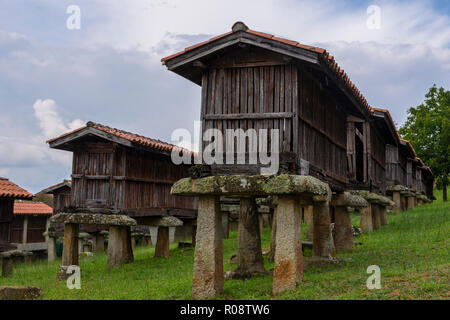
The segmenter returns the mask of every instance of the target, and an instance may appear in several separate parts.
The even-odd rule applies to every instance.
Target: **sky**
[[[161,64],[160,59],[213,36],[230,31],[234,22],[243,21],[252,29],[324,48],[332,54],[366,98],[371,106],[388,109],[399,127],[406,119],[408,108],[419,105],[432,84],[450,89],[450,1],[332,1],[260,0],[256,1],[176,0],[70,0],[27,1],[23,0],[0,0],[0,175],[8,178],[33,193],[70,177],[72,153],[48,148],[45,140],[82,126],[88,120],[169,142],[174,129],[183,128],[193,131],[194,123],[200,116],[200,87],[169,71]],[[73,28],[77,21],[68,9],[72,4],[79,7],[79,28]]]

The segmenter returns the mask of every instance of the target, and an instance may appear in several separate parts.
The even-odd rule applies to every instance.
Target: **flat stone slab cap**
[[[258,196],[262,197],[268,195],[291,195],[307,193],[312,195],[325,196],[329,196],[329,188],[327,184],[313,177],[297,175],[282,174],[269,176],[257,175],[250,176],[244,175],[216,176],[211,176],[197,179],[185,178],[178,181],[172,186],[171,194],[183,196],[204,196],[208,195],[227,196]]]
[[[415,196],[415,193],[409,190],[405,190],[407,191],[402,191],[399,193],[403,196],[407,197],[411,197]]]
[[[125,215],[110,215],[104,214],[82,213],[60,213],[51,217],[50,222],[61,223],[87,224],[100,225],[128,226],[133,226],[138,224],[135,220]]]
[[[28,256],[33,255],[33,253],[28,251],[13,250],[9,250],[11,251],[0,252],[0,257],[3,258],[20,257]]]
[[[359,207],[367,207],[368,203],[363,197],[358,195],[352,194],[349,192],[344,192],[344,193],[333,195],[330,205],[335,206],[339,206],[354,207],[352,208]]]
[[[162,217],[146,217],[140,220],[140,224],[146,225],[147,226],[174,227],[178,227],[183,225],[183,221],[173,216],[164,216]]]
[[[369,202],[379,204],[383,206],[393,206],[394,204],[395,203],[388,198],[384,196],[378,194],[372,193],[366,190],[351,190],[350,193],[354,195],[358,195],[362,197]]]
[[[401,185],[391,185],[386,188],[387,193],[388,192],[395,192],[406,191],[410,190],[405,186]]]
[[[39,297],[43,295],[43,291],[39,288],[38,287],[24,286],[0,286],[0,300],[17,300],[34,299]]]
[[[80,232],[79,234],[79,238],[85,239],[88,238],[92,237],[89,235],[91,234],[89,234],[85,232]]]

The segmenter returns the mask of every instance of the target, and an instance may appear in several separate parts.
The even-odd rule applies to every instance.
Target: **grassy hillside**
[[[353,260],[344,265],[306,271],[304,275],[304,281],[295,292],[287,292],[275,299],[450,299],[450,272],[450,204],[438,200],[433,203],[421,206],[409,211],[388,216],[388,225],[370,234],[361,236],[356,239],[363,243],[351,252],[340,253],[339,257]],[[60,261],[50,264],[45,261],[32,264],[20,264],[16,266],[12,278],[0,278],[0,285],[31,285],[41,287],[45,293],[43,299],[190,299],[193,267],[193,249],[189,248],[178,249],[175,244],[171,248],[170,259],[153,258],[153,247],[138,247],[135,251],[135,263],[112,269],[106,268],[106,255],[82,258],[80,264],[82,271],[82,290],[69,290],[64,282],[59,282],[55,280]],[[218,299],[274,299],[270,295],[273,277],[267,276],[244,281],[238,280],[226,281],[223,294]],[[378,265],[381,270],[381,290],[367,290],[366,285],[367,274],[366,270],[369,265]],[[230,256],[236,252],[236,233],[231,233],[230,239],[224,240],[224,269],[229,270],[236,266],[228,264]],[[262,237],[263,247],[269,247],[270,239],[270,230],[264,230]],[[353,214],[352,221],[359,225],[359,216]],[[274,266],[266,261],[266,266],[269,270]],[[303,255],[311,257],[311,252],[307,250]],[[442,199],[441,194],[436,192],[437,199]]]

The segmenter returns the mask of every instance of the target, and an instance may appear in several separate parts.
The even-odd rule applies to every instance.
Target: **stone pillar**
[[[302,281],[303,270],[302,269],[302,253],[301,230],[301,221],[300,206],[294,197],[279,197],[276,218],[276,222],[278,230],[276,237],[276,245],[272,293],[276,295],[288,290],[296,290],[298,282]]]
[[[79,224],[74,224],[68,223],[64,225],[64,237],[62,257],[62,266],[78,265],[78,244],[79,228]]]
[[[148,246],[149,244],[149,240],[151,243],[150,237],[146,235],[143,235],[142,240],[142,246]]]
[[[158,226],[157,239],[157,241],[155,246],[155,250],[154,257],[161,257],[168,258],[169,256],[169,227]]]
[[[380,214],[379,205],[375,203],[372,202],[370,206],[371,206],[372,218],[373,229],[376,230],[376,229],[380,228],[381,224]]]
[[[27,243],[27,239],[28,223],[28,217],[26,214],[24,217],[23,225],[22,240],[22,244],[26,244]]]
[[[222,292],[224,281],[223,266],[221,218],[220,210],[219,197],[213,196],[201,196],[198,201],[197,234],[194,258],[194,271],[193,278],[192,295],[194,299],[204,299],[211,298]]]
[[[49,236],[48,238],[47,245],[48,261],[50,262],[55,261],[57,256],[56,253],[56,237],[53,237]]]
[[[262,234],[264,226],[263,216],[261,212],[259,215],[258,213],[258,220],[259,230],[259,234]]]
[[[401,211],[406,211],[407,209],[407,200],[405,196],[401,194],[400,195],[401,207]]]
[[[192,228],[192,244],[194,248],[196,245],[196,237],[197,229],[197,225],[193,225]]]
[[[361,208],[360,227],[363,233],[369,233],[373,231],[373,226],[372,211],[372,207],[370,203],[370,201],[368,207],[365,207]]]
[[[409,196],[408,198],[407,196],[407,207],[408,211],[409,209],[413,209],[415,204],[415,201],[413,196]]]
[[[380,225],[387,225],[387,210],[386,206],[378,205],[379,214],[380,218]]]
[[[249,276],[253,273],[265,273],[264,264],[264,260],[262,254],[260,234],[261,216],[257,211],[256,203],[254,198],[240,198],[240,207],[238,231],[237,267],[235,273],[245,277]]]
[[[79,240],[78,242],[79,232],[79,224],[67,223],[64,226],[64,237],[62,257],[62,261],[61,266],[58,272],[57,277],[58,280],[65,280],[68,276],[66,272],[68,266],[74,265],[78,265],[79,254],[78,250]]]
[[[78,253],[80,254],[84,252],[84,250],[83,252],[84,248],[83,243],[84,239],[80,237],[78,237]]]
[[[418,199],[418,205],[423,205],[423,203],[424,203],[422,199]]]
[[[273,214],[272,223],[271,237],[270,248],[269,261],[274,262],[275,253],[276,249],[276,231],[277,229],[276,220],[277,206],[275,205]]]
[[[351,222],[350,215],[346,207],[342,206],[336,206],[335,209],[335,227],[334,225],[335,233],[334,243],[337,251],[341,251],[350,250],[354,248],[353,230]]]
[[[331,233],[331,219],[329,209],[329,205],[328,201],[323,201],[321,202],[315,202],[313,212],[314,233],[313,240],[313,252],[314,256],[324,258],[330,259],[335,257],[335,250],[333,240]]]
[[[105,250],[105,238],[103,234],[99,233],[96,233],[93,240],[94,248],[94,252],[104,252]]]
[[[418,200],[416,196],[414,196],[414,206],[417,206],[418,202]]]
[[[309,241],[313,241],[314,234],[314,230],[313,211],[313,206],[311,205],[304,207],[304,220],[306,224],[307,228],[306,233],[306,240]]]
[[[222,222],[223,238],[228,239],[229,237],[229,212],[227,211],[222,211]]]
[[[133,250],[136,246],[136,240],[135,235],[132,234],[131,237],[131,244]]]
[[[393,203],[394,201],[393,212],[396,213],[400,211],[401,211],[401,196],[399,191],[394,191],[392,197]]]
[[[109,229],[108,254],[108,259],[107,263],[108,267],[115,266],[120,266],[134,261],[131,240],[131,228],[127,226],[115,226],[111,225]]]
[[[2,259],[1,257],[2,267],[2,277],[9,277],[13,272],[13,268],[14,258],[12,257],[3,257]]]

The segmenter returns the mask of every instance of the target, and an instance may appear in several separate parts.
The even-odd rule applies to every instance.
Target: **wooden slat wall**
[[[197,204],[196,199],[171,195],[170,190],[173,183],[182,178],[188,176],[187,167],[181,165],[179,166],[172,164],[170,158],[147,154],[134,150],[128,149],[126,160],[126,176],[129,180],[126,180],[124,209],[134,209],[144,211],[144,209],[159,208],[197,209]]]
[[[220,115],[241,114],[293,113],[298,101],[293,101],[297,95],[297,68],[291,65],[279,65],[275,66],[263,66],[236,68],[216,68],[205,71],[202,89],[202,114],[203,132],[213,127],[223,131],[224,145],[226,145],[225,129],[241,129],[245,131],[250,128],[254,128],[258,133],[260,129],[270,129],[275,128],[280,129],[280,136],[279,143],[281,152],[294,152],[296,147],[293,142],[293,130],[294,122],[292,117],[283,118],[279,117],[274,117],[243,119],[234,119],[226,118],[220,119]],[[205,119],[203,115],[217,115],[216,119]],[[271,143],[269,131],[267,140]],[[202,147],[205,148],[205,142]]]
[[[11,234],[11,223],[13,219],[13,214],[14,200],[12,199],[1,199],[0,197],[0,241],[9,242],[10,242]]]
[[[341,182],[347,179],[347,158],[346,114],[339,110],[336,102],[331,95],[321,89],[320,84],[305,73],[301,72],[299,78],[299,129],[298,148],[300,158],[307,160],[313,165],[321,169],[325,174],[338,178]]]
[[[371,156],[369,161],[371,161],[371,168],[369,171],[369,178],[372,182],[374,187],[383,193],[385,192],[386,184],[386,144],[377,132],[372,126],[371,129]]]

